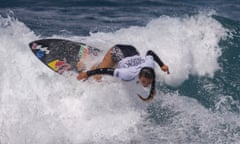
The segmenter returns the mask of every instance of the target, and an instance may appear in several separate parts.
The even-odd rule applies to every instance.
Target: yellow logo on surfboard
[[[66,59],[64,58],[63,62],[62,60],[57,60],[59,59],[54,60],[49,63],[48,62],[48,66],[54,70],[55,71],[61,74],[62,73],[65,71],[69,71],[67,70],[71,69],[71,65],[67,63]]]
[[[54,71],[58,71],[59,68],[56,66],[57,62],[59,62],[59,60],[53,60],[55,61],[50,61],[52,62],[48,63],[48,66],[54,70]]]

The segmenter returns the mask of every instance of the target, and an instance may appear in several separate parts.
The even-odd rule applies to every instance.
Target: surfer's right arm
[[[80,80],[85,80],[89,78],[87,77],[90,77],[94,75],[103,74],[109,75],[113,76],[114,74],[114,70],[116,69],[112,68],[100,68],[98,69],[92,70],[84,72],[82,72],[78,75],[77,79]]]
[[[115,68],[117,69],[113,68],[97,68],[99,69],[91,70],[84,72],[80,73],[77,78],[79,80],[86,80],[87,78],[92,76],[101,74],[113,76],[120,79],[125,81],[129,81],[133,79],[134,79],[135,75],[135,73],[133,73],[127,68],[120,68],[122,69]]]

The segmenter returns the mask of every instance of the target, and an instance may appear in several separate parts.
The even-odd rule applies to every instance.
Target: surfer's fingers
[[[167,74],[170,74],[169,69],[167,65],[164,65],[161,67],[162,71],[167,72]]]
[[[81,72],[77,77],[78,80],[86,80],[88,77],[87,72]]]

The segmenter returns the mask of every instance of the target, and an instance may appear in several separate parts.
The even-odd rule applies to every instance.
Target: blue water
[[[180,1],[168,0],[134,0],[130,1],[124,0],[61,0],[57,1],[5,0],[0,3],[0,87],[0,143],[38,143],[43,144],[52,143],[67,144],[104,143],[155,144],[161,143],[202,144],[211,143],[238,144],[240,140],[240,52],[239,48],[240,42],[240,1],[234,0],[193,1],[187,0]],[[171,74],[167,75],[157,70],[157,83],[158,91],[157,95],[151,103],[144,104],[135,96],[138,86],[123,82],[107,76],[101,84],[91,80],[83,83],[76,81],[75,78],[66,78],[55,74],[34,57],[28,47],[28,42],[42,38],[60,38],[83,42],[107,51],[108,48],[117,43],[131,44],[137,47],[143,55],[149,49],[154,50],[169,67]]]

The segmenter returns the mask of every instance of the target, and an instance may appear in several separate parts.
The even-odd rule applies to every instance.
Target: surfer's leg
[[[106,54],[101,62],[98,66],[98,68],[113,68],[116,64],[117,63],[113,61],[112,54],[112,49],[114,48],[111,48]]]
[[[115,46],[113,47],[107,52],[102,61],[97,67],[98,68],[114,68],[117,64],[118,62],[124,58],[124,56],[121,49],[118,47]]]
[[[100,64],[96,65],[95,64],[92,68],[93,71],[93,69],[102,68],[114,68],[120,60],[124,57],[122,52],[120,48],[116,47],[114,47],[110,49],[106,54]],[[93,77],[95,78],[95,79],[99,81],[100,79],[101,81],[101,75],[97,75]]]
[[[112,60],[111,53],[112,47],[106,54],[101,62],[102,63],[96,64],[93,66],[92,66],[91,70],[93,70],[99,68],[111,68],[115,66],[115,64]],[[96,75],[94,76],[95,80],[100,81],[102,77],[101,75]]]

